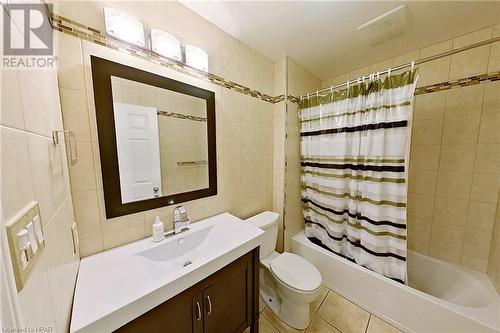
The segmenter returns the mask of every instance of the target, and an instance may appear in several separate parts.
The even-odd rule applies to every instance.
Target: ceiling
[[[469,32],[499,23],[500,17],[500,2],[490,2],[420,1],[407,2],[379,1],[362,2],[356,1],[181,1],[188,7],[220,28],[259,52],[274,61],[289,56],[318,78],[326,79],[393,57]],[[408,6],[408,22],[409,28],[404,35],[373,47],[369,46],[361,40],[356,31],[357,27],[403,4]]]

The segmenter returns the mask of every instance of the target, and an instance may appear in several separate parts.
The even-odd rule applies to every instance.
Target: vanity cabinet
[[[251,332],[258,333],[259,273],[259,249],[256,248],[234,261],[200,282],[121,327],[115,332],[159,332],[186,333],[190,332],[199,333],[226,333],[242,332],[249,326]]]

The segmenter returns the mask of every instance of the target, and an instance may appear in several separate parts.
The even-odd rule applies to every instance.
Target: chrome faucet
[[[188,215],[184,207],[182,206],[177,206],[174,210],[174,234],[177,234],[187,229],[188,229],[190,222]]]

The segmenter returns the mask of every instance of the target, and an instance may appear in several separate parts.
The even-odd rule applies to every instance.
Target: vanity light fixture
[[[104,11],[106,32],[110,35],[116,38],[141,47],[145,47],[145,36],[143,24],[133,16],[125,12],[115,8],[105,7]]]
[[[192,67],[203,71],[208,72],[208,56],[207,52],[200,48],[196,46],[192,45],[186,45],[185,48],[186,64]]]
[[[152,51],[156,52],[162,56],[179,61],[182,61],[182,54],[181,45],[179,41],[176,37],[169,33],[159,29],[151,28],[151,43]]]

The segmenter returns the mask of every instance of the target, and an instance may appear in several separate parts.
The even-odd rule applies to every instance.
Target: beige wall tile
[[[0,74],[1,86],[1,102],[0,124],[6,126],[24,130],[25,126],[20,94],[20,89],[18,81],[18,75],[17,71],[11,70],[2,70]]]
[[[343,332],[364,332],[368,324],[370,314],[364,310],[332,291],[330,291],[325,300],[318,311],[318,315],[336,328]]]
[[[82,258],[103,251],[104,247],[103,246],[102,234],[93,237],[82,239],[81,238],[79,244],[80,246],[80,254]]]
[[[466,221],[467,217],[468,207],[468,200],[463,200],[453,199],[449,198],[437,197],[436,200],[434,210],[433,220],[444,223],[452,224],[460,226],[465,226]]]
[[[466,229],[464,238],[463,251],[464,254],[482,259],[487,260],[490,252],[491,236],[492,236],[491,232],[488,232],[471,229]]]
[[[431,245],[429,249],[429,255],[436,258],[453,263],[458,264],[460,263],[461,255],[459,252],[454,251]]]
[[[472,172],[467,173],[465,172],[456,172],[440,171],[438,175],[436,194],[438,196],[459,199],[469,199],[470,190],[472,181]]]
[[[81,43],[80,39],[61,33],[55,34],[56,40],[56,46],[58,73],[59,86],[63,88],[73,89],[81,91],[85,91],[85,80],[84,76]]]
[[[435,193],[437,178],[437,171],[410,170],[409,175],[408,193],[416,194],[429,195],[434,195]]]
[[[145,228],[144,224],[140,224],[134,226],[122,228],[118,230],[103,233],[103,241],[104,249],[109,249],[123,245],[140,239],[145,238]]]
[[[371,315],[368,327],[366,333],[403,333],[400,330],[373,315]]]
[[[419,69],[420,75],[417,85],[419,87],[447,81],[449,80],[450,67],[451,61],[451,57],[446,57],[424,63],[419,65]]]
[[[432,252],[432,246],[437,246],[441,248],[451,250],[457,252],[461,254],[464,237],[464,227],[461,227],[454,224],[442,223],[438,223],[434,222],[432,227],[431,236],[431,254]]]
[[[471,200],[483,202],[496,203],[498,199],[500,184],[500,175],[496,174],[488,173],[475,173],[473,177],[472,187],[470,196]]]
[[[414,194],[408,194],[408,215],[425,219],[431,219],[433,215],[434,197],[430,196]]]
[[[443,42],[435,44],[425,48],[421,49],[420,53],[420,57],[421,59],[442,53],[448,51],[452,49],[452,40],[448,40]]]
[[[488,232],[492,233],[495,220],[496,204],[492,203],[488,203],[480,202],[470,201],[469,205],[467,223],[467,227],[474,229]]]
[[[442,145],[441,149],[439,165],[439,170],[446,171],[473,172],[474,168],[474,164],[476,151],[476,144],[460,144],[458,145]]]
[[[410,171],[413,170],[438,170],[440,155],[440,145],[411,144],[410,153],[410,160],[409,167]]]
[[[500,42],[496,42],[491,45],[490,55],[488,69],[488,73],[491,73],[496,72],[500,70]]]
[[[34,192],[27,138],[25,132],[1,126],[0,125],[1,144],[1,172],[2,178],[1,195],[2,213],[7,221],[14,216],[34,199]]]
[[[500,144],[479,144],[478,143],[475,164],[474,172],[496,173],[500,173]]]
[[[442,130],[443,124],[443,119],[415,120],[413,123],[412,142],[415,144],[439,144],[441,141]]]
[[[488,264],[488,260],[475,257],[467,255],[468,254],[463,254],[461,258],[460,264],[463,266],[482,272],[486,273],[487,271]]]
[[[479,143],[500,143],[500,113],[484,113],[481,118],[481,127],[479,133]]]
[[[62,88],[60,88],[61,108],[62,107],[64,128],[68,130],[72,130],[75,134],[77,141],[91,141],[91,137],[88,113],[87,100],[87,96],[84,91],[80,91]]]
[[[500,112],[500,80],[495,82],[487,83],[485,85],[484,97],[482,109],[482,113],[496,113]],[[499,56],[500,58],[500,53]]]
[[[455,80],[476,75],[479,75],[487,72],[488,68],[488,63],[490,52],[490,45],[483,46],[452,55],[450,73],[450,80]]]
[[[80,191],[93,190],[97,189],[96,182],[96,173],[94,169],[94,159],[92,150],[92,146],[90,142],[78,142],[76,143],[78,154],[78,162],[74,164],[69,163],[70,178],[72,191]]]
[[[433,119],[440,118],[444,117],[446,102],[447,94],[445,90],[441,92],[429,93],[428,94],[418,95],[415,97],[414,118],[416,120]]]
[[[476,31],[457,37],[453,39],[453,49],[455,49],[470,45],[476,43],[486,40],[490,39],[492,35],[492,26],[487,28]]]
[[[57,82],[57,73],[52,70],[43,70],[37,71],[18,71],[19,86],[24,88],[20,90],[25,126],[26,130],[31,132],[49,137],[51,136],[51,131],[55,129],[62,129],[63,125],[61,116],[59,96]]]
[[[483,102],[483,97],[485,85],[481,84],[471,86],[465,87],[457,89],[451,89],[447,91],[446,106],[446,117],[463,115],[470,114],[480,114]],[[461,76],[461,78],[465,76]]]
[[[423,254],[428,255],[429,251],[429,242],[424,242],[418,241],[413,238],[411,238],[409,237],[407,241],[408,241],[408,247],[409,249],[417,252]]]
[[[72,192],[73,200],[73,205],[75,213],[75,218],[77,222],[78,230],[80,239],[84,239],[96,236],[101,233],[101,229],[98,202],[97,191],[91,190],[92,191]]]
[[[416,240],[416,241],[424,243],[429,243],[431,231],[432,221],[415,217],[410,216],[408,219],[408,239]]]
[[[39,202],[43,222],[46,223],[70,193],[70,186],[68,178],[68,166],[64,144],[54,145],[51,139],[46,137],[33,134],[28,134],[28,145],[31,162],[31,171],[35,195],[35,200]]]
[[[462,116],[445,118],[444,123],[442,143],[445,144],[456,144],[473,143],[477,142],[479,127],[480,115],[465,115],[467,116]]]

